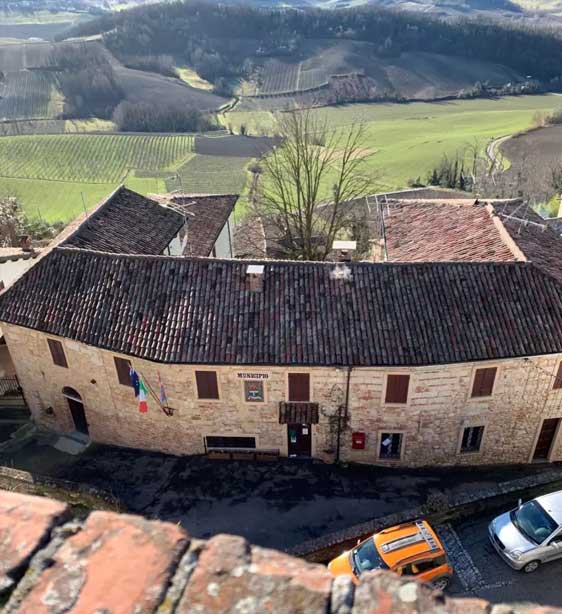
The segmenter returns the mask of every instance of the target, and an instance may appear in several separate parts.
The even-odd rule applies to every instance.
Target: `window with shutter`
[[[487,397],[492,395],[497,369],[496,367],[492,367],[486,368],[477,369],[475,373],[472,390],[471,397]]]
[[[389,374],[387,377],[387,381],[385,398],[385,402],[389,404],[406,404],[408,400],[408,395],[410,375],[405,375]]]
[[[308,373],[289,373],[288,378],[288,398],[289,402],[310,402],[310,377]]]
[[[131,364],[129,360],[123,359],[118,357],[114,357],[114,361],[118,378],[119,384],[127,386],[132,386],[130,374]]]
[[[562,362],[560,362],[557,371],[554,381],[553,385],[553,389],[562,389]]]
[[[213,371],[195,371],[198,395],[198,399],[204,399],[219,400],[219,395],[217,373]]]
[[[484,430],[484,426],[474,426],[465,428],[463,432],[463,437],[461,445],[461,453],[476,452],[480,451],[481,444]]]
[[[207,448],[235,448],[256,449],[256,442],[255,437],[235,436],[206,436],[206,442]]]
[[[63,367],[68,368],[68,365],[65,354],[64,349],[61,342],[52,339],[48,339],[48,344],[51,354],[53,362],[55,365]]]

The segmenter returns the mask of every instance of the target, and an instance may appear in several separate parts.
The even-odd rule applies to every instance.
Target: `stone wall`
[[[333,578],[324,566],[309,563],[276,551],[253,546],[241,537],[218,535],[206,542],[192,539],[177,525],[107,512],[93,512],[84,520],[75,520],[67,506],[52,500],[0,491],[0,603],[5,614],[60,614],[65,612],[143,614],[262,614],[267,611],[281,614],[518,614],[518,606],[491,606],[481,599],[450,599],[415,581],[400,578],[389,572],[365,573],[357,589],[348,577]],[[560,614],[559,610],[525,605],[525,612]]]
[[[28,403],[35,419],[41,426],[58,431],[71,431],[75,427],[62,389],[68,386],[76,390],[83,400],[92,439],[97,442],[162,451],[177,454],[205,453],[204,436],[255,436],[258,449],[279,449],[282,456],[287,454],[287,426],[279,423],[279,402],[287,399],[287,372],[309,372],[311,377],[311,400],[320,405],[320,422],[312,427],[312,455],[327,462],[335,460],[337,444],[337,411],[345,403],[348,368],[220,367],[158,364],[126,356],[158,396],[160,375],[175,415],[165,416],[154,397],[148,396],[148,414],[140,414],[131,388],[119,383],[114,363],[114,353],[61,338],[69,368],[54,366],[47,344],[47,336],[37,331],[3,324],[3,330]],[[342,420],[341,461],[401,465],[525,463],[531,460],[543,419],[562,417],[562,390],[552,390],[553,378],[561,356],[510,360],[394,370],[375,368],[353,369],[350,374],[349,421]],[[408,402],[404,405],[388,405],[383,402],[388,373],[406,373],[410,375]],[[483,366],[498,366],[498,372],[492,396],[484,399],[470,399],[470,392],[475,369]],[[196,398],[195,368],[217,370],[220,393],[220,401],[201,401]],[[265,403],[244,402],[242,373],[265,375]],[[391,461],[378,459],[382,433],[403,433],[401,459]],[[459,453],[462,432],[466,426],[484,426],[484,436],[479,453]],[[366,433],[366,449],[352,449],[352,432]],[[549,460],[562,460],[562,434],[558,433]]]

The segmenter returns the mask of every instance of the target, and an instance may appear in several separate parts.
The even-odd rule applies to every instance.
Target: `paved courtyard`
[[[207,537],[220,532],[239,534],[256,544],[283,549],[349,526],[424,503],[430,494],[439,491],[455,492],[481,489],[503,481],[539,471],[540,467],[422,470],[389,469],[365,466],[339,467],[317,463],[283,460],[262,463],[210,460],[204,457],[180,457],[105,446],[92,446],[80,456],[72,456],[33,442],[15,454],[0,456],[0,464],[97,486],[117,496],[131,512],[180,523],[195,537]]]

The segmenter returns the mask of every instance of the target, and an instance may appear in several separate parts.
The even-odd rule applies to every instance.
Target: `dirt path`
[[[512,137],[512,135],[507,135],[495,139],[491,141],[488,145],[486,149],[486,155],[490,163],[490,173],[493,177],[497,172],[503,172],[503,156],[498,156],[499,148],[503,143]]]

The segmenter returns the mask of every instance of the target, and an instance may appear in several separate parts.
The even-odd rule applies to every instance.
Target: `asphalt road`
[[[501,512],[483,514],[457,523],[438,526],[436,528],[443,541],[455,570],[455,577],[447,592],[451,595],[481,597],[493,603],[536,603],[546,606],[562,607],[562,559],[545,564],[532,574],[514,571],[501,560],[488,540],[487,529],[489,521]]]

